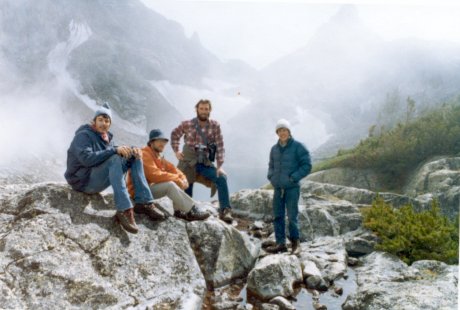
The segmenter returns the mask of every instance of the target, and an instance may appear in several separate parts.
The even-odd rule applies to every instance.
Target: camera
[[[208,157],[211,162],[214,162],[215,160],[217,148],[217,145],[213,142],[209,143],[208,142],[207,148],[208,146],[209,153],[209,157]]]
[[[206,152],[207,146],[202,144],[198,144],[194,146],[196,147],[195,148],[197,156],[197,163],[202,164],[204,164],[206,157]]]

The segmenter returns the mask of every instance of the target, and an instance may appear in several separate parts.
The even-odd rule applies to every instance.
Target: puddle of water
[[[347,270],[347,279],[343,278],[339,279],[334,282],[336,286],[340,287],[344,290],[342,295],[338,295],[334,293],[333,289],[331,289],[326,292],[320,293],[319,298],[319,302],[324,305],[329,309],[341,309],[342,304],[344,303],[348,295],[355,292],[357,288],[355,271],[349,267]],[[312,309],[313,304],[313,300],[312,295],[306,288],[302,287],[299,292],[295,297],[297,301],[291,302],[297,310],[308,310]],[[248,298],[246,286],[245,284],[238,296],[242,298],[241,305],[245,305],[248,301]],[[254,301],[252,296],[248,302],[254,305],[260,303],[259,299]]]
[[[339,287],[343,288],[343,295],[336,295],[332,289],[319,295],[319,302],[327,307],[327,309],[341,309],[341,307],[348,295],[355,292],[357,288],[355,271],[351,268],[347,268],[347,279],[343,278],[334,281],[335,285]],[[312,309],[313,300],[310,292],[306,289],[302,288],[296,297],[297,301],[292,304],[299,310],[303,310]]]

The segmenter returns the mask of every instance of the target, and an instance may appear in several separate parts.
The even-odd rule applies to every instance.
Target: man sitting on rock
[[[148,144],[142,150],[143,163],[145,176],[147,181],[150,185],[151,192],[155,198],[160,198],[166,196],[172,200],[175,216],[189,221],[198,220],[203,220],[209,217],[209,213],[200,211],[196,206],[196,202],[184,191],[189,185],[186,176],[170,162],[165,159],[162,154],[166,145],[169,141],[164,135],[160,129],[154,129],[150,132]],[[127,182],[129,191],[133,196],[135,191],[132,179],[129,173]]]
[[[277,121],[276,132],[279,138],[278,142],[272,147],[270,154],[269,163],[268,178],[274,188],[273,206],[274,222],[274,228],[276,241],[276,245],[266,248],[267,252],[273,253],[286,252],[285,214],[287,210],[289,232],[289,236],[292,246],[292,253],[297,255],[299,248],[298,209],[298,203],[300,195],[300,190],[299,181],[310,173],[311,169],[311,162],[309,152],[302,143],[295,141],[291,134],[290,123],[284,119]]]
[[[111,185],[113,189],[115,204],[117,210],[115,218],[126,231],[137,234],[138,228],[134,220],[133,207],[126,186],[124,175],[126,171],[131,170],[135,193],[134,198],[135,203],[134,212],[147,214],[153,220],[165,218],[164,214],[153,205],[153,198],[144,175],[140,149],[126,146],[114,146],[113,135],[109,130],[112,118],[110,106],[106,103],[97,110],[91,124],[82,125],[76,132],[68,151],[67,166],[65,177],[68,183],[74,190],[90,194],[101,192]]]

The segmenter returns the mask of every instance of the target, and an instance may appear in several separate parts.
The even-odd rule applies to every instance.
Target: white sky
[[[230,1],[210,0],[206,1],[184,0],[180,1],[166,0],[141,0],[148,6],[169,19],[175,20],[184,26],[186,35],[190,37],[194,31],[198,33],[203,45],[223,60],[235,58],[243,60],[257,68],[261,68],[280,57],[292,52],[307,44],[308,40],[323,23],[336,13],[341,4],[351,1],[293,1],[236,0]],[[351,2],[357,5],[360,16],[368,27],[387,40],[409,37],[414,37],[432,40],[446,40],[460,43],[460,0],[428,0],[416,1],[412,0],[398,1],[391,0],[381,1],[362,0]]]

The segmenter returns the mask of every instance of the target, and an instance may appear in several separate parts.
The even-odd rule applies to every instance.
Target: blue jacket
[[[282,147],[279,142],[272,147],[270,153],[268,176],[267,176],[274,188],[280,188],[284,189],[299,186],[299,181],[310,173],[312,167],[309,153],[305,146],[291,137],[288,141],[286,146]]]
[[[109,143],[103,140],[100,134],[94,130],[90,125],[82,125],[76,132],[72,142],[67,153],[67,169],[64,175],[69,185],[71,185],[74,190],[81,191],[88,182],[91,171],[91,168],[101,164],[117,152],[112,140],[113,136],[109,131]]]

